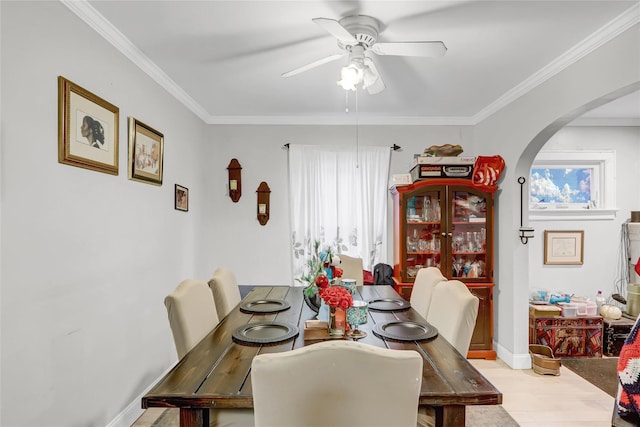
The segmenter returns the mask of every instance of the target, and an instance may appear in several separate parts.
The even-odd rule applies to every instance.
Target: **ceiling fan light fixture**
[[[447,49],[442,41],[377,42],[381,24],[377,19],[366,15],[350,15],[338,20],[319,17],[312,20],[337,40],[338,46],[343,53],[329,56],[282,74],[283,77],[289,77],[343,57],[348,53],[349,57],[348,65],[341,70],[341,80],[336,81],[338,85],[347,90],[355,91],[359,83],[371,95],[379,93],[384,90],[386,86],[372,59],[370,54],[385,56],[432,57],[443,56]]]
[[[337,84],[341,86],[343,89],[355,91],[358,84],[362,83],[364,74],[363,69],[356,64],[352,63],[347,66],[341,69],[341,80],[337,81]]]
[[[363,74],[363,89],[366,89],[374,84],[380,78],[379,74],[374,73],[368,66],[365,66],[365,68]]]

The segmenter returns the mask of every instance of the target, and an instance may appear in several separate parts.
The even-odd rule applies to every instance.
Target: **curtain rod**
[[[389,147],[394,151],[401,151],[402,149],[402,147],[396,144],[393,144],[393,145]],[[286,150],[288,150],[290,146],[290,143],[285,143],[282,148]]]

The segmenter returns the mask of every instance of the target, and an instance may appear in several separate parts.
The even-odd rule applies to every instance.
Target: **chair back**
[[[213,298],[215,302],[218,318],[222,319],[238,305],[241,300],[241,295],[236,278],[233,272],[227,268],[221,267],[216,269],[212,277],[209,282],[209,286],[213,295]]]
[[[374,266],[374,270],[373,274],[374,278],[374,285],[385,285],[394,286],[393,275],[394,271],[392,266],[384,263],[379,263]]]
[[[434,288],[426,321],[438,329],[439,334],[455,347],[457,351],[466,357],[471,341],[477,318],[479,303],[479,299],[471,293],[465,284],[458,280],[440,281]]]
[[[416,351],[386,349],[351,341],[327,341],[285,352],[260,354],[253,358],[251,374],[256,427],[276,426],[339,427],[401,426],[414,427],[417,421],[418,403],[422,381],[423,359]]]
[[[206,282],[197,280],[183,280],[172,293],[165,297],[164,301],[178,356],[180,360],[219,323],[212,294]]]
[[[356,286],[363,286],[363,263],[362,258],[357,258],[342,254],[338,254],[341,262],[339,267],[343,270],[343,278],[356,279]]]
[[[447,281],[446,277],[442,275],[441,270],[436,267],[426,267],[418,270],[412,289],[410,300],[411,306],[422,316],[426,319],[427,317],[432,297],[433,290],[436,285],[442,281]]]

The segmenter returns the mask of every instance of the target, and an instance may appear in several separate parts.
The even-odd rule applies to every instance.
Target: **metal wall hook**
[[[526,180],[525,178],[521,176],[517,180],[521,187],[520,210],[520,222],[519,235],[520,239],[523,244],[527,244],[529,239],[534,237],[534,229],[530,227],[523,227],[523,203],[524,191],[523,191]]]

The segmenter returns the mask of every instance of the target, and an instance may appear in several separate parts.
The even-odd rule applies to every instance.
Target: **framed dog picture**
[[[59,101],[58,110],[59,125],[58,146],[58,162],[65,164],[115,175],[118,175],[118,164],[119,108],[61,76],[58,76],[58,97]]]

